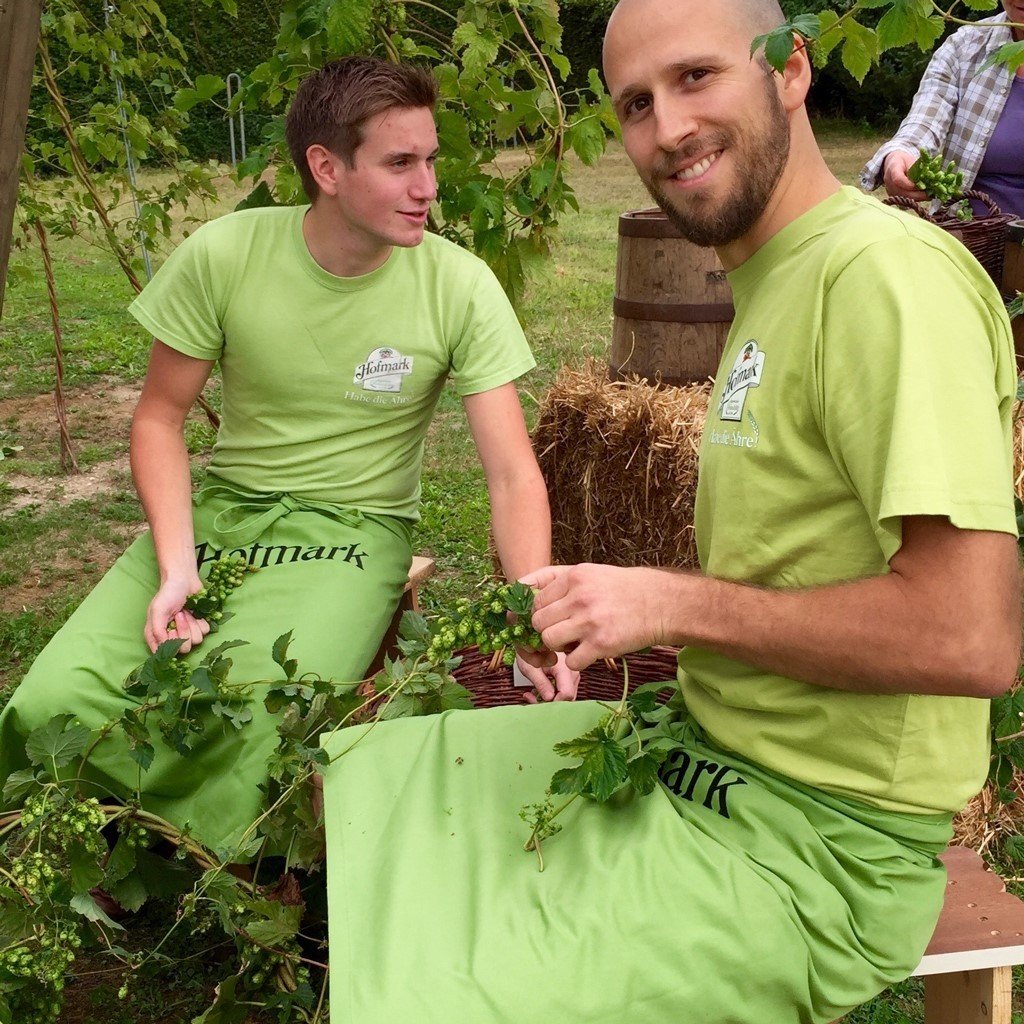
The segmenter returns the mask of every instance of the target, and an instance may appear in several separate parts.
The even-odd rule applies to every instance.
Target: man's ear
[[[811,86],[812,70],[807,41],[801,35],[793,34],[793,48],[778,80],[780,98],[786,111],[792,112],[804,104]]]
[[[338,195],[339,189],[339,174],[341,158],[320,144],[313,144],[306,149],[306,157],[310,172],[322,193],[332,196]]]

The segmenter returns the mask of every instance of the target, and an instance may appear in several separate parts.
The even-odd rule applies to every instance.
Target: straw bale
[[[1024,778],[1018,770],[1011,788],[1018,796],[1010,803],[1003,803],[997,798],[994,786],[988,785],[954,818],[954,844],[970,847],[981,854],[996,852],[1003,838],[1024,833]]]
[[[620,565],[662,565],[692,568],[698,567],[692,526],[699,446],[711,383],[678,387],[651,386],[638,378],[610,381],[607,364],[593,359],[581,367],[563,369],[543,398],[532,441],[547,484],[552,513],[552,555],[557,563],[599,562]]]

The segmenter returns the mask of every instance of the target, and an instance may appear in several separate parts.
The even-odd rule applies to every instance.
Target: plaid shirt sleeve
[[[926,69],[909,113],[894,136],[878,149],[861,172],[860,180],[863,188],[870,191],[882,184],[885,157],[897,149],[916,154],[921,147],[956,161],[968,185],[972,184],[984,157],[984,153],[1006,101],[1012,75],[1005,67],[993,67],[979,74],[978,70],[989,54],[1011,38],[1009,30],[1000,23],[1007,20],[1003,14],[957,31],[939,47]]]

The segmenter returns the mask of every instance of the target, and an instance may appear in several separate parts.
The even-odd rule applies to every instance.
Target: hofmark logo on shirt
[[[353,383],[362,385],[363,390],[367,391],[396,393],[401,391],[404,376],[412,372],[414,357],[402,355],[397,349],[385,346],[374,349],[363,363],[357,366],[354,373]]]
[[[765,356],[764,352],[760,352],[756,341],[751,339],[742,347],[726,380],[719,402],[719,419],[738,422],[742,420],[744,406],[749,388],[760,386]]]

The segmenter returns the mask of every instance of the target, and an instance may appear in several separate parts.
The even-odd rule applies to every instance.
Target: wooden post
[[[1012,967],[994,968],[926,976],[925,981],[925,1024],[1011,1024],[1012,1004]]]
[[[32,75],[39,35],[42,0],[0,0],[0,317],[2,312],[19,177],[20,163],[24,142]]]

